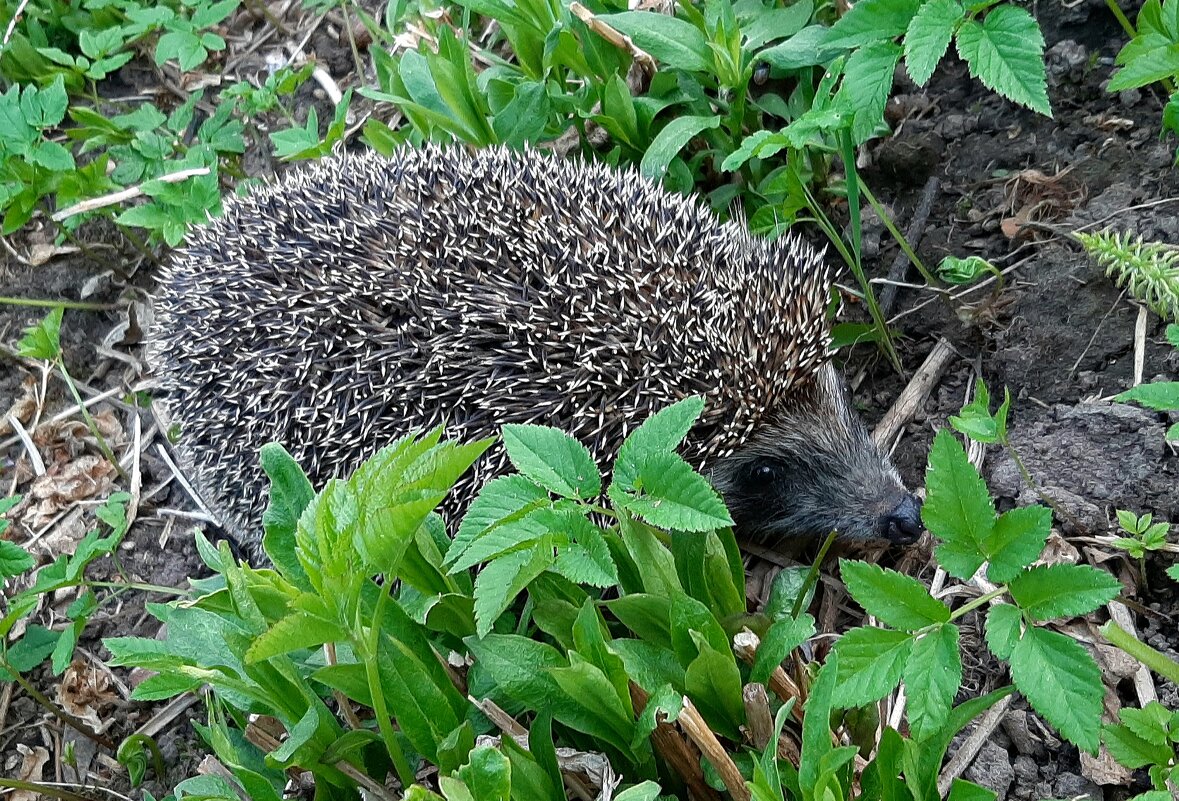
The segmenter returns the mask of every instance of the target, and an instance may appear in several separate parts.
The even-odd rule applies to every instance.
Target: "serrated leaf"
[[[922,740],[934,734],[945,724],[962,678],[962,667],[959,649],[959,631],[956,625],[945,623],[916,640],[903,672],[909,703],[909,721],[914,740]]]
[[[970,73],[989,88],[1017,103],[1047,116],[1053,116],[1047,94],[1045,67],[1043,62],[1044,40],[1036,20],[1025,10],[1012,5],[1002,5],[992,9],[981,24],[972,20],[963,24],[958,33],[957,46],[959,54],[968,65]]]
[[[1099,668],[1093,658],[1079,643],[1059,633],[1030,626],[1013,649],[1010,660],[1011,674],[1016,686],[1036,710],[1067,739],[1085,751],[1096,754],[1104,689]]]
[[[705,35],[691,23],[667,14],[644,11],[626,11],[621,13],[599,15],[599,18],[618,31],[630,37],[637,46],[668,67],[693,72],[711,72],[713,60]]]
[[[633,489],[643,460],[653,453],[674,451],[684,439],[704,409],[704,399],[699,396],[692,396],[660,410],[646,420],[624,440],[614,466],[613,483],[620,488]]]
[[[732,525],[733,521],[723,502],[712,486],[678,455],[666,452],[653,452],[641,461],[638,480],[644,494],[629,497],[623,505],[626,509],[651,524],[661,528],[692,532],[707,531]]]
[[[860,0],[840,19],[829,30],[823,41],[825,47],[853,48],[876,42],[893,39],[905,33],[922,0]]]
[[[495,621],[525,587],[552,564],[554,557],[550,548],[541,545],[529,550],[508,554],[490,563],[481,570],[474,585],[474,610],[477,636],[482,637],[489,633]]]
[[[1169,745],[1153,743],[1141,737],[1127,726],[1106,724],[1102,728],[1102,740],[1115,760],[1124,767],[1134,770],[1154,764],[1164,765],[1168,763],[1175,753]]]
[[[1121,582],[1105,571],[1085,565],[1059,564],[1034,568],[1017,576],[1009,585],[1011,596],[1032,620],[1040,621],[1061,617],[1071,617],[1086,614],[1116,597],[1122,589]]]
[[[550,708],[552,699],[561,692],[548,669],[566,665],[567,661],[554,646],[517,635],[490,634],[482,638],[468,637],[464,640],[473,657],[495,682],[498,688],[508,697],[533,709]]]
[[[1018,607],[1011,604],[1003,603],[992,606],[987,613],[985,634],[988,646],[992,653],[1000,659],[1006,660],[1010,658],[1011,653],[1021,636],[1023,616]]]
[[[893,84],[895,68],[902,54],[901,48],[891,41],[878,41],[856,48],[848,58],[844,70],[844,77],[839,93],[853,111],[852,118],[852,135],[855,144],[861,144],[871,138],[883,123],[883,114]]]
[[[29,553],[14,543],[4,540],[0,540],[0,579],[15,577],[30,569],[35,565],[35,561]],[[4,529],[0,525],[0,532]]]
[[[563,516],[548,514],[553,510],[541,507],[518,519],[513,519],[491,528],[472,542],[449,568],[449,573],[453,575],[477,564],[500,556],[509,552],[531,547],[537,540],[550,533],[550,524]]]
[[[550,498],[547,491],[526,477],[518,475],[509,475],[495,478],[484,486],[468,509],[459,526],[459,530],[447,552],[444,564],[451,567],[475,539],[500,522],[521,518],[534,509],[549,504]]]
[[[948,429],[942,429],[936,436],[930,451],[926,482],[926,500],[922,508],[922,519],[928,530],[942,541],[936,551],[938,560],[951,575],[967,581],[985,560],[985,544],[994,527],[995,511],[985,484],[975,468],[971,465],[962,446]]]
[[[964,17],[964,9],[957,0],[930,0],[922,4],[912,19],[906,32],[904,42],[905,65],[911,79],[920,86],[924,86],[932,75],[937,65],[945,54],[957,26]]]
[[[1140,31],[1139,35],[1130,41],[1117,56],[1117,63],[1125,65],[1113,76],[1108,85],[1108,91],[1117,92],[1127,89],[1137,88],[1166,79],[1179,74],[1179,44],[1159,32],[1149,31]]]
[[[750,682],[766,684],[771,674],[791,652],[815,633],[814,617],[804,612],[797,618],[784,618],[776,621],[770,626],[757,651],[750,675]]]
[[[841,574],[850,594],[865,610],[890,626],[909,632],[934,624],[947,622],[950,618],[950,611],[943,603],[933,598],[926,587],[914,578],[864,562],[841,560]]]
[[[1042,551],[1050,533],[1052,513],[1048,507],[1037,505],[1010,510],[1000,515],[985,543],[985,548],[990,562],[987,572],[988,579],[997,583],[1007,583],[1025,567],[1035,561]]]
[[[298,612],[294,612],[279,620],[266,631],[256,638],[247,650],[244,657],[247,664],[258,662],[296,650],[315,647],[328,642],[347,642],[349,635],[348,631],[332,621]]]
[[[18,353],[21,357],[48,360],[53,360],[61,354],[60,341],[60,329],[64,312],[64,307],[57,307],[38,323],[26,329],[18,345]]]
[[[877,700],[892,691],[899,682],[913,646],[913,637],[905,632],[869,627],[861,627],[850,631],[841,637],[833,648],[839,655],[839,673],[834,698],[836,704],[846,708],[860,706]]]
[[[1119,717],[1124,725],[1146,741],[1160,745],[1166,745],[1171,739],[1173,729],[1175,738],[1179,743],[1179,712],[1172,712],[1157,701],[1150,701],[1141,709],[1125,707],[1119,711]]]
[[[1155,411],[1167,411],[1179,409],[1179,382],[1170,382],[1164,381],[1145,384],[1141,384],[1115,396],[1115,400],[1125,403],[1133,402]]]
[[[640,171],[643,175],[653,179],[661,179],[671,162],[692,139],[703,131],[719,127],[721,120],[719,115],[703,116],[686,115],[677,117],[664,126],[647,147],[640,164]]]
[[[575,525],[572,534],[574,541],[561,549],[553,565],[554,570],[575,583],[598,587],[613,587],[618,581],[617,568],[610,553],[608,544],[599,529],[579,514],[574,514]]]
[[[504,425],[502,432],[502,438],[509,457],[518,471],[553,492],[564,497],[586,499],[595,498],[601,491],[601,480],[599,472],[587,448],[575,439],[555,429],[540,425]]]

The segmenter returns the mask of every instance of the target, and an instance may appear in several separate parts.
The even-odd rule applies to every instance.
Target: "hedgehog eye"
[[[769,462],[759,462],[753,466],[750,472],[750,478],[752,482],[756,484],[767,485],[771,483],[778,477],[779,473],[777,465]]]

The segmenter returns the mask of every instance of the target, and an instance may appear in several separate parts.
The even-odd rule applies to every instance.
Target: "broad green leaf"
[[[914,578],[873,564],[843,559],[840,563],[842,576],[850,594],[866,611],[892,627],[910,632],[934,624],[947,622],[951,614],[945,604],[933,598],[926,587]]]
[[[466,570],[475,565],[514,551],[532,548],[538,540],[561,529],[562,521],[581,516],[578,512],[556,513],[547,505],[547,498],[545,506],[535,509],[522,517],[513,515],[500,524],[492,526],[472,541],[468,545],[449,567],[449,574],[453,575]],[[455,550],[452,545],[451,552]]]
[[[1011,653],[1022,635],[1023,616],[1018,607],[1008,603],[1001,603],[991,607],[987,614],[985,634],[988,646],[992,653],[1000,659],[1006,660],[1010,659]]]
[[[495,748],[490,746],[482,746],[471,751],[468,764],[461,767],[457,774],[471,792],[473,798],[479,801],[508,801],[512,782],[511,767],[507,757]]]
[[[558,495],[571,498],[592,499],[601,493],[601,477],[591,455],[584,445],[561,431],[543,426],[513,424],[502,427],[502,438],[512,464],[524,475]]]
[[[957,26],[964,18],[964,9],[957,0],[930,0],[921,5],[912,19],[906,32],[904,42],[905,62],[910,78],[920,86],[924,86],[929,80],[937,65],[945,54]]]
[[[1122,591],[1122,584],[1108,572],[1086,565],[1059,564],[1034,568],[1017,576],[1009,585],[1011,596],[1032,620],[1041,621],[1061,617],[1070,617],[1086,614],[1113,599]]]
[[[913,648],[913,637],[905,632],[869,627],[854,628],[841,637],[833,649],[839,654],[839,681],[835,689],[834,700],[837,705],[847,708],[863,705],[877,700],[892,691],[901,680],[903,669]]]
[[[913,738],[920,741],[934,734],[945,724],[962,678],[962,667],[959,649],[959,628],[951,623],[944,623],[916,640],[903,672],[909,705],[908,717]]]
[[[474,609],[477,635],[481,637],[488,633],[497,619],[528,584],[552,564],[554,558],[551,549],[542,545],[534,548],[505,555],[486,565],[477,577],[474,588]]]
[[[985,484],[975,468],[971,465],[962,446],[948,429],[942,429],[937,434],[931,448],[926,478],[926,499],[922,509],[922,519],[929,531],[943,541],[936,550],[937,559],[951,575],[967,581],[985,560],[985,544],[994,527],[995,511]]]
[[[717,128],[720,124],[721,119],[717,114],[708,116],[683,116],[677,117],[664,126],[647,147],[640,164],[640,171],[643,175],[653,179],[660,179],[666,171],[670,163],[693,138],[705,130]]]
[[[946,801],[995,801],[997,797],[996,792],[969,781],[958,778],[954,778]]]
[[[1131,88],[1136,88],[1164,80],[1179,74],[1179,43],[1158,32],[1147,31],[1142,32],[1128,43],[1117,56],[1117,62],[1125,66],[1113,76],[1108,86],[1108,91],[1117,92]]]
[[[904,33],[921,4],[921,0],[860,0],[840,19],[830,29],[823,42],[824,46],[851,49],[875,42],[894,39]]]
[[[760,52],[758,58],[776,68],[782,70],[792,70],[824,64],[841,51],[842,46],[830,47],[826,45],[829,30],[826,26],[815,24],[806,27],[783,42]]]
[[[633,786],[621,792],[614,796],[614,801],[655,801],[660,795],[661,791],[661,787],[653,781],[648,780]]]
[[[987,572],[988,579],[997,583],[1005,583],[1013,579],[1027,566],[1034,562],[1042,552],[1051,528],[1052,511],[1048,507],[1036,505],[1009,510],[998,517],[991,532],[987,537],[984,546],[990,562]]]
[[[611,682],[600,669],[580,658],[573,652],[570,666],[550,669],[550,673],[567,698],[559,700],[550,699],[547,708],[552,708],[556,719],[580,731],[602,739],[626,754],[630,754],[630,745],[634,735],[633,719],[618,697]]]
[[[636,749],[654,732],[660,722],[671,723],[675,722],[683,708],[685,697],[669,684],[665,684],[649,694],[647,705],[640,714],[636,722],[634,740],[631,747]]]
[[[0,540],[0,579],[14,577],[31,569],[36,563],[32,556],[22,548],[14,543],[4,540]],[[0,525],[0,531],[4,530]]]
[[[1123,724],[1140,737],[1155,744],[1166,745],[1173,737],[1179,743],[1179,711],[1173,713],[1157,701],[1149,701],[1146,706],[1140,709],[1125,707],[1119,711],[1119,717]]]
[[[804,28],[813,14],[814,6],[812,0],[799,0],[783,8],[769,8],[759,6],[751,21],[741,26],[745,50],[756,51],[769,42],[793,36]]]
[[[649,454],[641,463],[638,480],[642,494],[628,499],[624,504],[626,509],[655,526],[667,529],[694,532],[706,531],[732,525],[733,521],[723,502],[712,486],[678,455],[666,452]]]
[[[312,485],[300,466],[280,443],[269,443],[261,447],[259,456],[262,468],[271,482],[268,504],[262,518],[264,533],[263,548],[283,576],[300,588],[309,591],[311,587],[304,570],[295,553],[295,535],[300,517],[315,495]]]
[[[981,24],[972,20],[963,24],[958,33],[956,41],[959,54],[968,65],[970,73],[989,88],[1017,103],[1047,116],[1053,116],[1047,94],[1045,68],[1043,60],[1044,40],[1038,25],[1033,17],[1024,9],[1013,5],[1002,5],[992,9]]]
[[[857,144],[861,144],[871,138],[883,123],[883,113],[892,89],[895,68],[902,54],[902,48],[890,41],[877,41],[856,48],[847,59],[844,70],[844,79],[839,91],[840,95],[853,110],[852,123],[853,140]],[[872,0],[860,0],[861,4]]]
[[[467,510],[452,544],[447,552],[445,562],[446,566],[453,566],[471,543],[498,523],[520,519],[534,509],[549,505],[550,499],[548,492],[526,477],[518,475],[509,475],[496,478],[485,485]]]
[[[842,671],[838,650],[832,650],[811,687],[802,727],[802,750],[798,773],[799,783],[804,787],[813,788],[819,776],[824,759],[833,749],[830,724],[833,696],[836,689],[836,675]]]
[[[464,640],[473,657],[495,682],[499,689],[510,698],[533,709],[552,709],[551,701],[560,691],[548,669],[568,664],[564,656],[553,646],[518,635],[490,634],[482,638],[469,637]]]
[[[672,598],[670,609],[670,619],[672,648],[685,666],[698,656],[699,647],[696,635],[701,636],[715,650],[729,654],[730,650],[728,637],[723,628],[710,609],[697,600],[687,595],[678,594]]]
[[[535,81],[528,81],[515,86],[513,99],[492,118],[492,126],[499,143],[519,147],[526,143],[538,141],[543,133],[549,117],[550,103],[547,91],[543,84]]]
[[[766,684],[771,674],[791,652],[815,633],[814,617],[804,612],[796,619],[787,617],[776,621],[770,626],[757,651],[750,675],[750,682]]]
[[[625,11],[620,13],[599,15],[599,18],[618,31],[630,37],[637,46],[668,67],[693,72],[711,72],[713,64],[713,57],[704,34],[690,23],[668,14],[646,11]]]
[[[1156,382],[1145,384],[1141,384],[1115,396],[1115,400],[1125,403],[1133,402],[1155,411],[1167,411],[1179,409],[1179,382]]]
[[[1153,743],[1143,738],[1126,726],[1105,724],[1102,728],[1101,739],[1117,762],[1127,768],[1134,770],[1151,765],[1166,765],[1174,756],[1174,749],[1167,744]]]
[[[672,651],[668,648],[638,639],[616,639],[611,642],[611,648],[619,654],[626,668],[627,675],[649,694],[654,694],[661,686],[683,687],[685,671]]]
[[[624,440],[614,466],[613,483],[621,488],[632,489],[638,477],[642,461],[653,453],[673,452],[684,439],[704,409],[704,399],[699,396],[692,396],[662,409],[648,418]]]
[[[1010,660],[1011,674],[1016,686],[1034,708],[1066,738],[1085,751],[1096,754],[1104,690],[1100,670],[1090,654],[1076,641],[1059,633],[1030,626],[1013,649]]]
[[[601,530],[578,512],[570,512],[567,516],[570,526],[569,532],[575,540],[560,548],[552,567],[557,572],[574,583],[605,588],[618,584],[618,571]]]
[[[328,642],[347,642],[350,633],[343,627],[332,621],[299,612],[295,612],[278,621],[255,640],[245,654],[246,663],[256,663],[297,650],[316,647]]]
[[[687,666],[685,674],[685,690],[714,730],[729,737],[740,738],[740,727],[746,722],[742,699],[742,684],[741,675],[731,652],[726,648],[723,652],[717,650],[701,639],[698,656]]]
[[[608,608],[623,624],[648,644],[671,647],[671,602],[666,596],[655,594],[633,593],[607,602]]]

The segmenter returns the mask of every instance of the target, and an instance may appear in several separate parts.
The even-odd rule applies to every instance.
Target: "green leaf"
[[[75,162],[72,153],[59,143],[47,140],[39,143],[30,151],[27,157],[29,161],[52,171],[59,172],[67,172],[76,169]]]
[[[61,355],[60,341],[60,329],[64,312],[64,307],[56,307],[43,320],[26,329],[23,336],[18,344],[18,355],[27,358],[40,359],[52,361]]]
[[[477,577],[474,588],[474,609],[477,635],[482,637],[488,633],[497,619],[528,584],[552,564],[554,558],[550,549],[542,545],[533,549],[508,554],[497,559],[484,567]]]
[[[1017,576],[1009,585],[1011,596],[1032,620],[1042,621],[1060,617],[1071,617],[1086,614],[1113,599],[1122,591],[1122,584],[1108,572],[1086,565],[1059,564],[1034,568]]]
[[[634,736],[634,721],[618,697],[611,682],[600,669],[580,658],[572,651],[570,666],[550,669],[551,675],[563,692],[561,700],[549,699],[545,708],[553,708],[555,718],[577,730],[603,740],[630,756],[630,744]]]
[[[942,541],[936,551],[937,559],[951,575],[967,581],[985,560],[985,544],[994,527],[995,511],[986,486],[976,470],[970,463],[962,446],[948,429],[941,429],[936,436],[930,452],[926,484],[927,497],[922,509],[922,519],[928,530]]]
[[[593,499],[602,492],[600,475],[591,455],[584,445],[561,431],[537,425],[505,425],[502,430],[503,442],[513,465],[524,475],[553,492],[564,497],[584,499]]]
[[[836,648],[828,657],[811,687],[802,727],[802,750],[798,775],[800,786],[812,788],[816,785],[824,758],[833,750],[830,718],[837,674],[842,672],[841,657]]]
[[[945,604],[933,598],[926,587],[914,578],[864,562],[845,560],[840,560],[841,574],[850,594],[865,610],[890,626],[909,632],[934,624],[943,623],[950,619],[950,613]]]
[[[1147,384],[1141,384],[1115,396],[1115,400],[1125,403],[1133,402],[1155,411],[1169,411],[1179,409],[1179,382],[1156,382]]]
[[[856,48],[847,59],[844,70],[844,77],[839,94],[854,110],[852,120],[852,136],[855,144],[861,144],[871,138],[883,123],[883,114],[893,83],[895,68],[902,54],[902,48],[890,41],[878,41]]]
[[[969,781],[954,778],[946,801],[995,801],[997,797],[996,792]]]
[[[264,550],[284,577],[303,590],[310,591],[311,587],[304,570],[295,553],[295,535],[300,517],[315,496],[314,489],[302,469],[280,443],[268,443],[260,449],[259,457],[262,468],[271,482],[268,505],[262,516]]]
[[[824,46],[848,49],[895,38],[905,33],[922,0],[860,0],[840,19],[830,29],[823,42]]]
[[[1059,633],[1036,627],[1029,627],[1011,653],[1010,664],[1013,682],[1035,709],[1067,739],[1085,751],[1096,754],[1104,689],[1099,668],[1088,652],[1076,641]]]
[[[910,78],[920,86],[924,86],[929,80],[937,65],[945,54],[955,30],[964,17],[964,9],[957,0],[930,0],[921,5],[909,25],[904,38],[905,64]]]
[[[1025,9],[1012,5],[1001,5],[991,10],[981,24],[970,19],[960,29],[956,40],[959,54],[967,63],[971,74],[989,88],[1017,103],[1047,116],[1052,116],[1046,88],[1045,66],[1043,61],[1044,39],[1034,18]]]
[[[1117,62],[1125,66],[1113,76],[1108,86],[1108,91],[1117,92],[1127,89],[1136,88],[1167,79],[1179,74],[1179,44],[1167,36],[1155,31],[1140,31],[1139,35],[1126,44],[1117,57]]]
[[[648,780],[633,786],[621,792],[614,796],[614,801],[655,801],[660,795],[661,791],[661,787],[653,781]]]
[[[1119,711],[1119,717],[1123,724],[1140,737],[1152,743],[1160,745],[1167,745],[1173,736],[1179,743],[1179,712],[1172,712],[1157,701],[1151,701],[1141,709],[1125,707]]]
[[[39,665],[54,651],[61,634],[34,623],[28,626],[20,640],[10,646],[5,655],[9,666],[20,673],[25,673]],[[4,675],[0,671],[0,679]]]
[[[1102,740],[1118,763],[1127,768],[1134,770],[1151,765],[1166,765],[1174,757],[1174,751],[1169,745],[1153,743],[1141,737],[1127,726],[1106,724],[1102,728]]]
[[[740,739],[740,728],[746,720],[742,700],[742,686],[741,675],[731,652],[727,647],[723,652],[712,647],[701,638],[698,656],[687,666],[685,674],[685,690],[713,729],[726,736]]]
[[[498,524],[520,519],[536,508],[549,505],[550,497],[547,491],[530,480],[520,475],[509,475],[496,478],[485,485],[467,510],[452,544],[447,552],[445,564],[452,567],[474,540],[486,533]]]
[[[986,627],[986,638],[988,646],[992,653],[1000,659],[1006,660],[1010,659],[1011,653],[1022,635],[1022,628],[1023,616],[1018,607],[1007,603],[1001,603],[991,607],[987,614]]]
[[[784,618],[776,621],[770,626],[757,651],[750,675],[750,682],[766,684],[771,674],[791,652],[815,633],[814,617],[804,612],[799,618]]]
[[[692,24],[667,14],[644,11],[626,11],[621,13],[598,15],[601,19],[616,30],[630,37],[636,45],[669,68],[695,72],[711,72],[713,64],[713,57],[704,34]]]
[[[472,797],[480,801],[509,801],[511,785],[511,767],[507,757],[495,748],[490,746],[482,746],[471,751],[468,764],[460,768],[457,774],[471,792]]]
[[[36,563],[32,556],[20,546],[6,540],[0,540],[0,579],[15,577],[31,569]],[[0,532],[4,527],[0,522]]]
[[[733,521],[722,500],[706,479],[696,473],[688,463],[674,453],[655,452],[648,455],[641,463],[637,483],[644,494],[627,499],[623,506],[629,511],[657,527],[693,532],[706,531],[732,525]]]
[[[1021,570],[1035,561],[1042,551],[1050,533],[1052,513],[1048,507],[1037,505],[1012,509],[1000,515],[985,542],[985,549],[989,557],[988,578],[995,583],[1006,583],[1018,575]]]
[[[905,632],[869,627],[863,627],[850,630],[838,640],[833,650],[839,654],[839,682],[835,689],[834,701],[837,705],[847,708],[859,706],[875,701],[892,691],[901,680],[904,667],[912,650],[914,638]]]
[[[719,127],[721,119],[717,114],[709,116],[683,116],[677,117],[663,127],[647,147],[640,165],[640,171],[643,175],[653,179],[660,179],[666,171],[670,163],[689,142],[702,131]]]
[[[495,682],[500,691],[516,702],[538,710],[552,709],[553,701],[561,692],[548,669],[567,665],[567,661],[555,647],[529,638],[515,635],[489,634],[481,639],[474,637],[465,638],[464,642],[479,665]]]
[[[633,489],[638,477],[642,461],[652,454],[674,451],[684,439],[704,409],[704,399],[699,396],[692,396],[662,409],[647,419],[623,441],[614,466],[613,484],[626,489]]]
[[[826,45],[829,28],[816,24],[806,27],[783,42],[759,53],[757,57],[779,70],[791,70],[824,64],[840,52],[841,47],[830,47]]]
[[[248,664],[262,661],[297,650],[316,647],[327,642],[347,642],[349,635],[348,631],[332,621],[299,612],[295,612],[278,621],[265,632],[255,639],[245,653],[245,660]]]
[[[543,83],[532,81],[526,81],[515,86],[512,100],[497,113],[492,120],[492,127],[496,135],[498,142],[515,147],[519,147],[526,143],[539,141],[547,124],[551,106],[547,90]]]
[[[914,739],[920,741],[935,734],[947,721],[953,701],[961,683],[962,666],[959,648],[959,628],[953,624],[944,623],[916,640],[903,672],[909,703],[908,719]]]
[[[745,50],[756,51],[769,42],[793,36],[804,28],[813,14],[814,4],[811,0],[799,0],[784,8],[768,8],[759,5],[752,20],[741,26]]]

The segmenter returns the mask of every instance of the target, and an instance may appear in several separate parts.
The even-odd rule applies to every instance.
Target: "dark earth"
[[[1179,243],[1179,175],[1173,167],[1176,141],[1158,139],[1165,95],[1153,89],[1110,95],[1104,89],[1125,36],[1101,0],[1084,0],[1069,7],[1049,2],[1033,8],[1046,36],[1052,120],[1015,107],[971,79],[964,63],[948,57],[925,90],[899,75],[889,112],[896,136],[868,147],[865,179],[904,229],[930,178],[939,183],[918,252],[928,266],[948,255],[981,255],[1003,270],[1015,264],[997,296],[989,284],[951,303],[928,289],[901,289],[892,311],[907,374],[918,367],[940,337],[949,341],[956,355],[894,450],[895,459],[908,485],[920,488],[932,435],[967,401],[972,380],[979,370],[994,394],[1012,394],[1011,439],[1041,487],[1069,516],[1055,523],[1084,560],[1105,561],[1126,583],[1141,636],[1155,647],[1179,658],[1176,587],[1162,572],[1175,556],[1153,556],[1141,577],[1136,564],[1093,538],[1117,533],[1114,509],[1153,513],[1158,520],[1179,520],[1179,461],[1162,435],[1173,419],[1108,400],[1133,384],[1137,304],[1064,234],[1081,227],[1110,228],[1173,244]],[[0,254],[0,295],[99,302],[136,301],[134,322],[127,328],[127,311],[67,311],[61,337],[68,367],[90,394],[110,388],[132,389],[142,380],[139,328],[155,265],[98,223],[83,229],[90,251],[56,256],[34,267]],[[1122,799],[1145,789],[1142,776],[1132,776],[1130,786],[1097,783],[1100,774],[1016,700],[964,775],[1011,799],[1067,798]],[[94,565],[90,577],[180,587],[202,572],[186,519],[169,512],[194,508],[148,439],[162,440],[149,414],[144,414],[139,515],[117,557]],[[144,600],[167,600],[167,595],[126,591],[95,613],[77,655],[83,669],[111,686],[97,714],[115,741],[150,719],[159,707],[124,701],[127,672],[105,668],[101,637],[120,635],[156,636],[158,625],[144,611]],[[57,737],[75,741],[77,765],[126,790],[126,777],[110,760],[68,729],[52,725],[26,692],[9,684],[0,701],[0,775],[17,775],[23,757],[18,745],[61,753]],[[879,420],[906,383],[870,345],[840,355],[868,421]],[[204,718],[198,703],[169,722],[157,736],[169,773],[145,787],[157,798],[194,772],[203,752],[187,720]],[[0,305],[0,409],[10,409],[38,372],[10,356],[22,329],[43,315],[44,310]],[[1036,501],[1009,457],[992,447],[983,466],[1000,510]],[[1179,359],[1164,339],[1164,322],[1147,314],[1143,381],[1177,377]],[[29,489],[23,447],[4,430],[0,466],[1,496]],[[346,46],[324,26],[307,48],[343,83],[353,67]],[[884,276],[898,251],[883,226],[868,219],[864,251],[872,275]],[[985,692],[1004,679],[981,647],[967,657],[967,695]],[[1099,648],[1099,656],[1124,703],[1136,705],[1132,680]],[[925,579],[932,576],[927,544],[906,555],[885,554]],[[53,237],[33,223],[8,243],[22,254]],[[109,406],[123,442],[135,435],[131,406]],[[42,667],[30,675],[35,685],[54,698],[59,680]],[[77,434],[62,433],[54,448],[75,456],[86,447]],[[46,418],[65,406],[65,390],[52,380]],[[1159,701],[1179,708],[1178,688],[1157,679]],[[261,151],[244,162],[259,175],[278,166]],[[314,102],[323,121],[331,117],[325,100],[306,91],[298,117]],[[67,765],[44,779],[78,780]],[[48,607],[36,616],[45,625],[62,622]],[[1083,626],[1071,633],[1091,644],[1100,638]],[[1034,207],[1032,228],[1012,225]],[[84,531],[75,515],[58,524]]]

